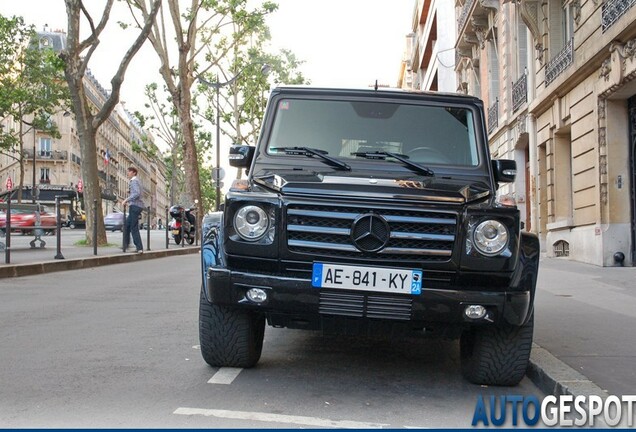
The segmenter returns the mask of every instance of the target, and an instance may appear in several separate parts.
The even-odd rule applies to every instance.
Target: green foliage
[[[209,50],[206,60],[217,66],[203,76],[210,82],[228,83],[221,88],[221,127],[223,134],[229,137],[233,143],[254,144],[260,129],[266,103],[266,94],[269,90],[271,81],[277,84],[307,84],[308,82],[299,70],[302,63],[290,50],[282,50],[278,53],[267,53],[266,46],[270,38],[270,33],[264,19],[265,15],[274,12],[278,6],[271,2],[264,2],[259,10],[250,14],[242,10],[229,10],[233,24],[231,36],[219,39],[214,48]],[[214,100],[214,89],[200,86],[199,90],[207,95],[208,100]],[[204,117],[214,119],[216,107],[209,103]],[[268,76],[264,74],[263,65],[267,65]]]
[[[63,63],[52,48],[40,47],[34,27],[26,25],[21,17],[8,18],[0,15],[0,118],[12,117],[17,126],[13,129],[3,131],[0,137],[0,150],[19,150],[24,136],[31,132],[33,127],[56,138],[60,136],[52,117],[55,113],[65,110],[69,103],[68,88],[64,80]]]

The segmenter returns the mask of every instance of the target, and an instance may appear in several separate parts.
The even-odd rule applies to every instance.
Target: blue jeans
[[[125,249],[127,249],[130,243],[130,237],[132,234],[132,239],[137,251],[138,250],[143,250],[143,246],[139,230],[139,217],[143,209],[143,208],[137,206],[131,205],[129,208],[129,212],[127,216],[126,223],[126,234]]]

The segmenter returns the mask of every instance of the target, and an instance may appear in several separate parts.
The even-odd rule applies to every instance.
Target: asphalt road
[[[0,280],[0,428],[122,428],[126,427],[177,428],[278,428],[355,427],[359,428],[446,427],[469,427],[478,396],[521,394],[544,396],[526,377],[518,388],[488,388],[469,384],[460,377],[457,343],[432,340],[392,342],[323,337],[317,333],[267,328],[262,358],[255,369],[241,370],[208,367],[200,357],[198,337],[198,302],[200,285],[198,254],[49,274]]]

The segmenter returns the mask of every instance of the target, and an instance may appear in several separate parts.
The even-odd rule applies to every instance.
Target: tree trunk
[[[104,225],[102,208],[101,189],[98,176],[96,137],[96,131],[86,119],[78,117],[77,125],[82,157],[81,172],[82,172],[83,190],[84,208],[86,216],[86,239],[88,245],[103,245],[107,244],[107,238]],[[95,213],[97,216],[97,240],[94,237]]]
[[[197,215],[199,221],[202,216],[203,210],[201,196],[201,189],[198,166],[198,156],[196,150],[196,143],[191,115],[191,98],[189,90],[182,93],[183,97],[179,109],[179,113],[183,134],[183,159],[185,179],[185,194],[189,202],[183,205],[192,206],[197,200]]]

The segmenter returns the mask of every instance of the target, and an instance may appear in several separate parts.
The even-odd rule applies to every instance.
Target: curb
[[[142,254],[124,253],[123,252],[113,255],[98,256],[83,258],[47,261],[35,263],[10,265],[0,267],[0,278],[28,276],[60,271],[83,269],[113,264],[117,264],[143,260],[198,253],[201,249],[197,247],[180,247],[182,248],[166,249],[155,251],[147,251]]]
[[[530,365],[526,374],[534,384],[542,391],[547,394],[557,396],[561,395],[584,396],[597,395],[604,399],[608,396],[607,392],[603,390],[597,385],[589,379],[551,354],[545,349],[533,343],[530,360]]]

